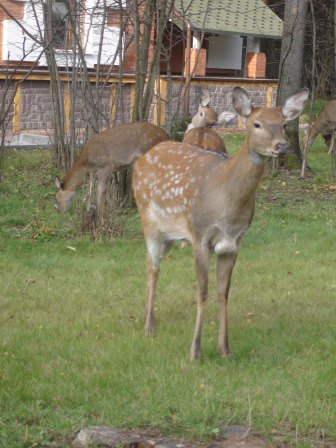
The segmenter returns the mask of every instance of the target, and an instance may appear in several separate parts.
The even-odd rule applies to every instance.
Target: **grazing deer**
[[[223,139],[213,130],[210,128],[217,122],[229,122],[236,114],[229,112],[223,112],[218,116],[217,112],[209,106],[210,102],[210,93],[206,88],[202,94],[201,100],[198,111],[193,118],[187,129],[183,139],[183,142],[208,150],[227,153]]]
[[[331,100],[325,107],[318,116],[315,121],[313,125],[312,125],[306,138],[307,145],[307,149],[310,149],[315,139],[320,132],[331,152],[333,149],[336,131],[336,100]]]
[[[246,138],[240,151],[230,159],[227,155],[207,151],[178,142],[166,142],[158,144],[136,162],[133,175],[133,190],[140,215],[147,247],[147,296],[145,313],[146,317],[145,330],[146,334],[152,334],[154,327],[154,301],[161,257],[167,252],[175,240],[187,240],[193,244],[199,293],[198,297],[195,330],[190,353],[191,359],[199,358],[201,353],[201,333],[203,314],[208,292],[208,273],[211,251],[217,255],[217,283],[219,307],[219,333],[218,342],[220,355],[228,358],[231,354],[228,341],[227,318],[227,305],[231,276],[242,237],[250,225],[254,214],[256,189],[261,179],[267,159],[271,156],[275,158],[287,152],[288,148],[284,133],[284,122],[294,119],[301,113],[309,94],[308,90],[304,89],[287,99],[282,108],[254,108],[246,91],[236,86],[233,92],[233,106],[237,113],[246,118]]]
[[[112,172],[116,171],[129,166],[138,158],[156,144],[169,139],[165,131],[153,124],[146,122],[138,122],[124,125],[118,125],[92,136],[87,142],[62,182],[57,177],[55,183],[57,188],[56,197],[56,206],[59,211],[64,211],[68,209],[75,194],[76,189],[83,184],[88,173],[96,173],[98,177],[98,183],[96,205],[96,210],[100,219],[102,218],[103,208],[103,199],[106,191],[108,178]]]

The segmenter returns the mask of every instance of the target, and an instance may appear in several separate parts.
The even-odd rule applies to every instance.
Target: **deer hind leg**
[[[105,195],[107,187],[107,183],[111,172],[111,168],[103,168],[105,169],[101,169],[98,173],[98,177],[97,198],[97,213],[99,224],[101,224],[103,219],[104,211]]]
[[[145,334],[149,336],[153,334],[154,328],[154,307],[156,288],[159,275],[161,257],[168,251],[171,246],[171,243],[167,241],[160,235],[156,235],[146,239],[147,245],[147,292],[146,296],[145,319]]]
[[[232,354],[229,347],[228,338],[227,311],[228,296],[232,273],[237,256],[237,254],[224,254],[217,257],[217,286],[219,310],[219,323],[218,346],[219,351],[222,357],[226,358],[231,356]]]
[[[201,341],[202,323],[204,311],[205,306],[208,295],[208,273],[210,261],[210,252],[208,247],[203,247],[199,246],[195,248],[195,252],[196,274],[198,285],[198,289],[197,312],[193,339],[190,351],[190,359],[192,360],[200,358],[201,354]]]

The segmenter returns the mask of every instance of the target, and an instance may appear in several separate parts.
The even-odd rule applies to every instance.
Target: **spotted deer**
[[[94,135],[89,139],[62,182],[58,177],[55,181],[56,187],[56,208],[60,211],[66,211],[69,207],[74,196],[77,188],[84,184],[87,174],[95,173],[98,178],[98,182],[96,204],[96,211],[101,221],[103,210],[103,200],[106,190],[109,177],[111,173],[129,166],[138,158],[156,144],[169,139],[165,131],[153,124],[146,122],[137,122],[128,124],[116,126]]]
[[[212,108],[210,106],[210,93],[206,88],[202,94],[202,95],[198,111],[193,118],[187,129],[183,139],[183,142],[208,150],[227,153],[227,151],[223,140],[211,127],[217,122],[229,122],[236,114],[225,111],[218,116],[217,112]]]
[[[217,255],[217,285],[219,308],[219,325],[218,346],[221,357],[229,357],[231,353],[228,342],[227,313],[228,294],[232,274],[241,240],[251,223],[254,214],[256,189],[261,179],[267,159],[271,157],[275,158],[286,153],[288,148],[284,132],[285,122],[293,119],[301,113],[309,94],[306,88],[287,99],[283,107],[275,108],[253,107],[249,96],[243,88],[235,87],[233,93],[233,106],[237,113],[246,119],[246,138],[239,152],[230,158],[224,154],[207,151],[181,143],[168,141],[158,144],[136,162],[133,175],[133,186],[135,198],[140,215],[147,248],[147,295],[145,313],[145,331],[148,336],[154,331],[154,305],[156,286],[159,274],[160,260],[175,240],[188,240],[192,244],[195,258],[198,293],[196,322],[190,354],[191,359],[201,358],[201,334],[203,315],[208,292],[208,273],[211,251]]]

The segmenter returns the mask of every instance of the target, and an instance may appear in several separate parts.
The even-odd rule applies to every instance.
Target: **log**
[[[73,448],[86,448],[96,446],[110,448],[188,448],[195,447],[196,444],[191,445],[181,441],[182,440],[160,438],[152,437],[140,434],[134,431],[119,430],[115,428],[107,427],[89,427],[80,430],[77,434],[75,439],[72,443]]]

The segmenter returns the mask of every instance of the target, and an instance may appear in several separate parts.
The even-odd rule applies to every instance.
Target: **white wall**
[[[242,67],[242,59],[243,39],[239,36],[216,36],[209,39],[208,55],[207,64],[207,68],[230,69],[240,70]]]
[[[23,59],[26,61],[35,61],[41,53],[41,46],[36,41],[41,41],[40,37],[44,34],[42,3],[39,1],[34,1],[34,3],[26,2],[24,9],[24,16],[22,24],[28,33],[24,33],[24,30],[13,20],[5,20],[3,23],[3,41],[2,56],[3,60],[19,61]],[[38,22],[36,19],[37,16]]]
[[[100,0],[86,0],[86,14],[84,27],[85,43],[85,51],[87,62],[92,64],[92,65],[97,63],[97,57],[99,49],[99,43],[101,39],[102,21],[102,12],[101,5],[104,3]],[[108,64],[112,62],[118,47],[120,29],[115,27],[105,26],[103,37],[103,41],[101,59],[101,64]],[[115,61],[115,65],[119,65],[119,54]]]
[[[3,23],[3,36],[2,59],[5,60],[18,61],[22,60],[29,61],[35,61],[41,54],[42,47],[25,33],[19,25],[13,20],[5,20]],[[101,15],[99,13],[101,0],[87,0],[86,4],[87,12],[84,18],[84,31],[85,57],[88,67],[92,67],[97,64],[98,50],[102,21]],[[35,10],[27,0],[25,3],[24,18],[22,22],[23,27],[39,41],[40,34],[44,32],[43,25],[43,0],[34,0]],[[110,64],[114,59],[118,47],[120,28],[105,26],[101,59],[100,64]],[[70,50],[55,49],[56,60],[59,66],[72,65],[73,55]],[[46,65],[46,59],[43,54],[39,61],[38,66]],[[115,60],[114,64],[119,65],[119,54]]]

